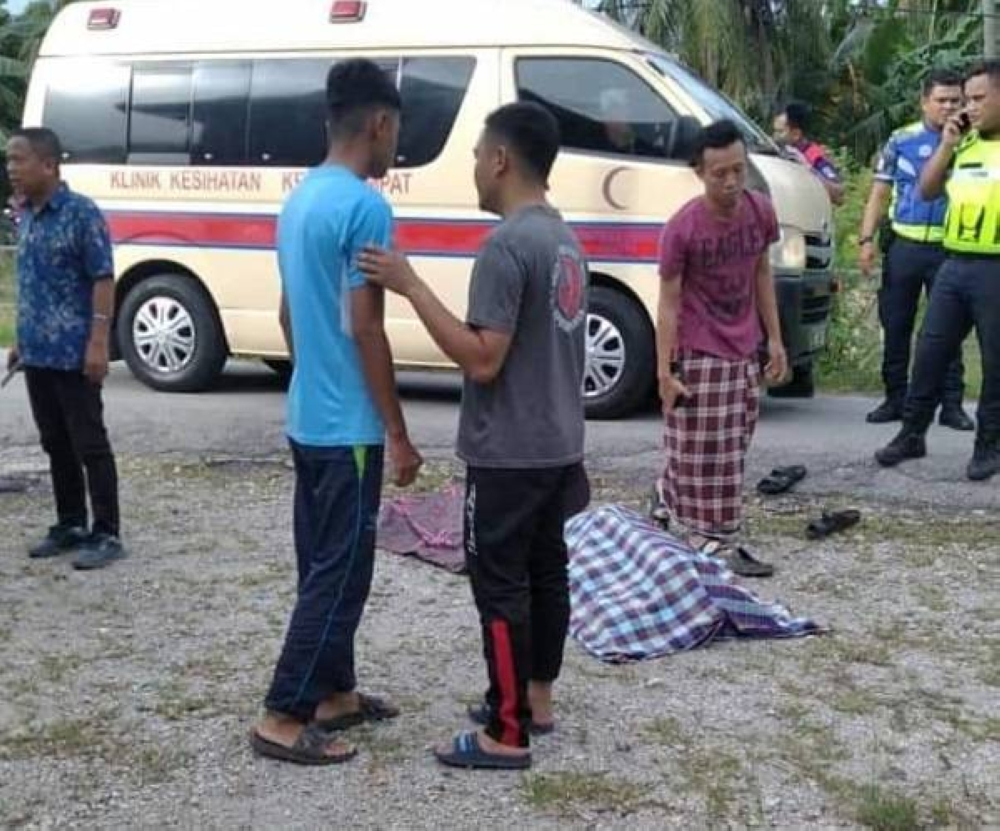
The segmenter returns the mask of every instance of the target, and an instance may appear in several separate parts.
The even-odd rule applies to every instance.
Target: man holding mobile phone
[[[966,111],[951,118],[943,129],[940,146],[923,171],[919,185],[924,199],[933,199],[947,191],[949,205],[944,224],[943,244],[948,256],[936,279],[919,343],[901,431],[887,446],[876,452],[877,462],[886,468],[926,455],[925,435],[942,391],[948,366],[954,361],[971,329],[975,328],[982,352],[983,381],[978,410],[975,449],[966,471],[970,481],[986,480],[1000,472],[1000,60],[988,60],[973,67],[965,80]]]
[[[719,121],[705,128],[697,140],[692,164],[705,187],[705,194],[690,201],[666,224],[661,242],[657,348],[659,390],[665,422],[665,467],[657,485],[658,501],[672,528],[695,548],[724,557],[732,570],[743,576],[766,577],[775,571],[734,541],[742,524],[744,464],[759,413],[760,371],[757,352],[765,333],[768,347],[767,378],[777,381],[787,375],[788,363],[781,337],[773,278],[769,262],[769,246],[779,238],[777,218],[768,197],[746,190],[747,156],[743,137],[731,121]]]

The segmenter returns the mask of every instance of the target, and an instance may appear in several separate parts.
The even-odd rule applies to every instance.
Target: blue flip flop
[[[436,749],[434,753],[439,762],[447,766],[470,769],[523,770],[531,767],[531,753],[516,756],[486,752],[480,745],[478,734],[474,732],[462,732],[454,738],[451,750],[444,753]]]
[[[485,726],[489,723],[490,717],[490,713],[489,706],[484,702],[478,704],[470,705],[466,711],[470,719],[477,724]],[[548,735],[555,731],[555,723],[540,723],[532,721],[529,728],[530,734],[534,736]]]

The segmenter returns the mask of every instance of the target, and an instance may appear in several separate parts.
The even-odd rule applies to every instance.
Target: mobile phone
[[[962,111],[958,116],[958,122],[961,133],[967,133],[971,128],[971,118],[968,112]]]
[[[670,365],[670,371],[672,376],[678,381],[683,384],[685,379],[684,378],[683,367],[679,361],[673,361]],[[691,404],[691,398],[685,395],[681,395],[676,398],[674,405],[674,409]]]

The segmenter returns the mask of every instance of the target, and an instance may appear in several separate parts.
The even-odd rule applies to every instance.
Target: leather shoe
[[[961,406],[950,407],[942,408],[939,418],[939,424],[957,431],[968,432],[975,430],[975,422],[966,413]]]
[[[880,424],[901,421],[903,417],[903,408],[902,403],[890,400],[886,400],[874,410],[867,414],[866,421],[872,424]]]
[[[926,457],[926,442],[923,434],[915,432],[911,429],[905,428],[886,446],[875,453],[876,460],[881,467],[893,467],[907,460]]]

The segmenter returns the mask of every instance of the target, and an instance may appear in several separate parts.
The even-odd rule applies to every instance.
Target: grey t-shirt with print
[[[485,385],[465,379],[458,437],[458,456],[471,466],[493,468],[541,468],[573,465],[583,460],[584,428],[582,385],[585,357],[585,326],[588,292],[587,267],[578,242],[557,211],[540,204],[517,211],[493,231],[477,257],[471,281],[467,322],[472,326],[513,335],[511,345],[498,377]]]

